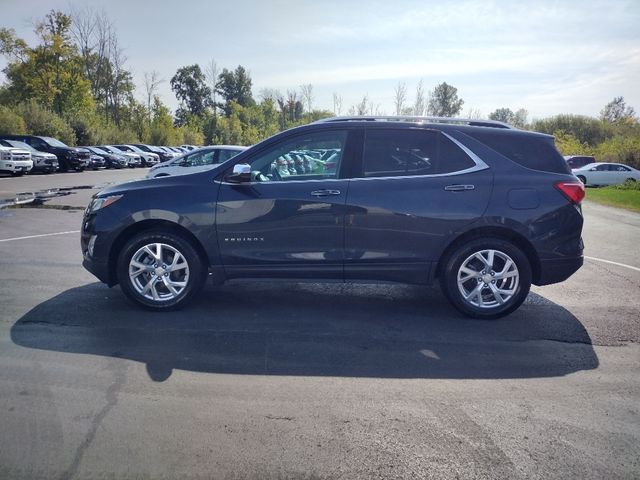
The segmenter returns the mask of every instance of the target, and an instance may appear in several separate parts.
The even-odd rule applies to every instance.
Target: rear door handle
[[[324,190],[316,190],[311,192],[311,195],[316,197],[320,197],[336,195],[340,195],[342,191],[338,190],[322,189]]]
[[[449,191],[455,191],[453,192],[460,191],[468,191],[476,189],[474,185],[469,185],[455,184],[453,185],[449,185],[444,187],[444,190]]]

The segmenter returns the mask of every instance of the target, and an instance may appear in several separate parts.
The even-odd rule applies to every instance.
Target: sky
[[[366,95],[380,113],[394,114],[394,90],[400,82],[406,85],[409,103],[413,103],[416,86],[421,79],[427,92],[443,81],[455,86],[464,102],[463,115],[478,111],[485,117],[499,107],[526,108],[531,119],[566,113],[597,116],[604,105],[617,96],[624,96],[626,102],[640,112],[640,0],[576,1],[403,0],[365,1],[339,0],[235,0],[231,1],[203,0],[0,0],[3,14],[0,26],[12,28],[31,45],[34,41],[33,24],[53,8],[69,11],[70,7],[104,10],[114,23],[137,86],[137,97],[142,100],[144,72],[157,71],[164,80],[159,89],[162,100],[173,108],[178,105],[168,83],[179,67],[196,63],[203,67],[214,59],[220,69],[243,65],[250,73],[256,98],[262,89],[299,90],[301,84],[313,84],[313,108],[333,109],[333,92],[343,97],[342,114]],[[7,64],[0,58],[0,69]]]

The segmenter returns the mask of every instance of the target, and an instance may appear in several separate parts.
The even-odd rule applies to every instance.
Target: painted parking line
[[[76,234],[81,232],[78,230],[76,231],[68,231],[51,233],[34,235],[19,237],[4,239],[0,239],[0,243],[5,242],[15,241],[36,238],[54,236],[60,235],[71,234]]]
[[[614,265],[630,269],[636,271],[640,272],[640,268],[633,266],[621,263],[603,259],[597,258],[596,257],[584,256],[585,259],[587,259],[600,262]]]

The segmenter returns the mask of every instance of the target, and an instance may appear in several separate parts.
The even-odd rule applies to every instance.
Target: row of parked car
[[[57,171],[81,171],[85,169],[139,167],[149,167],[178,157],[198,147],[190,145],[184,145],[177,147],[154,146],[142,144],[105,145],[70,147],[59,140],[51,137],[27,135],[1,135],[0,140],[0,172],[5,172],[17,176],[30,172],[51,173]]]

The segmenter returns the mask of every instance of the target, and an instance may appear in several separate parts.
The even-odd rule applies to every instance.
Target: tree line
[[[181,66],[170,79],[162,78],[157,71],[144,72],[144,84],[136,86],[113,21],[103,12],[85,8],[67,12],[52,10],[35,25],[37,44],[31,47],[11,29],[0,27],[0,53],[9,61],[5,69],[6,82],[0,88],[0,133],[27,133],[54,136],[70,144],[91,144],[141,142],[160,145],[195,144],[253,144],[279,131],[335,115],[384,115],[385,111],[366,94],[357,103],[345,108],[342,95],[334,91],[332,110],[316,108],[313,84],[305,84],[284,92],[268,88],[261,90],[255,99],[250,72],[241,65],[231,69],[219,67],[213,58],[204,68],[198,64]],[[517,127],[553,134],[562,153],[595,155],[600,159],[640,166],[640,127],[634,109],[626,104],[623,97],[616,97],[602,109],[599,118],[567,114],[529,121],[527,109],[497,108],[488,117]],[[465,103],[454,86],[443,81],[427,92],[421,79],[417,84],[411,101],[406,84],[401,82],[394,88],[393,105],[395,115],[454,117],[461,114]],[[178,109],[173,113],[158,95],[158,88],[165,82],[169,84],[178,102]],[[470,107],[463,116],[478,120],[483,114]]]

